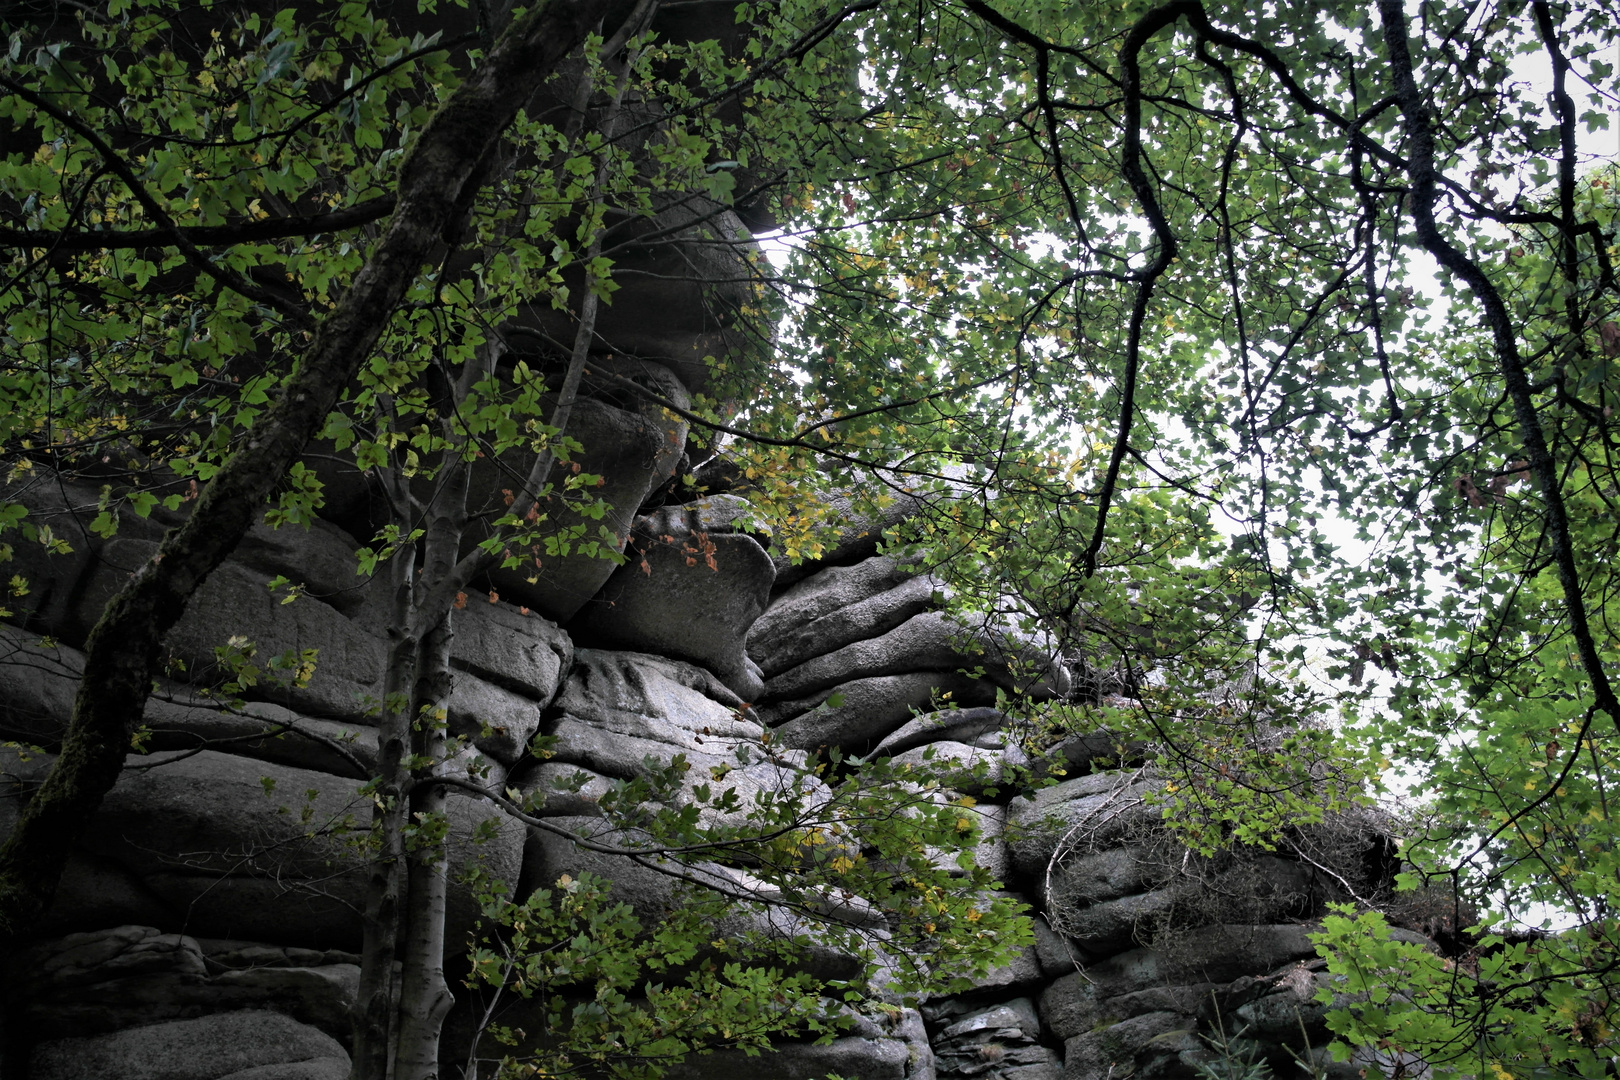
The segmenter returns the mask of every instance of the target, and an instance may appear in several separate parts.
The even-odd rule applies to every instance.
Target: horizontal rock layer
[[[1051,747],[1031,746],[1008,691],[1067,694],[1068,668],[1033,636],[948,618],[949,589],[878,550],[884,531],[920,505],[902,497],[874,515],[850,515],[823,560],[796,565],[779,554],[734,494],[678,505],[640,505],[675,469],[686,431],[627,397],[601,397],[581,430],[601,436],[604,468],[641,455],[609,494],[627,563],[567,558],[500,577],[455,612],[448,728],[463,741],[452,774],[526,801],[539,825],[518,826],[486,799],[460,793],[450,799],[452,866],[477,865],[521,894],[587,872],[602,876],[648,927],[669,916],[683,887],[653,859],[592,849],[639,840],[609,827],[602,805],[638,779],[677,779],[662,799],[709,824],[739,824],[752,807],[789,795],[813,809],[830,796],[827,782],[806,768],[811,752],[867,753],[936,774],[973,828],[977,863],[1039,911],[1033,942],[962,997],[927,1002],[921,1011],[875,1009],[825,1047],[787,1040],[762,1059],[727,1052],[688,1060],[677,1077],[812,1080],[833,1072],[881,1080],[975,1077],[1015,1080],[1190,1076],[1211,1057],[1206,1034],[1242,1027],[1276,1069],[1325,1044],[1324,1011],[1314,994],[1333,985],[1314,957],[1309,919],[1331,892],[1305,864],[1271,856],[1183,872],[1181,853],[1162,835],[1150,772],[1089,770],[1131,756],[1104,731],[1063,732]],[[258,527],[163,646],[175,661],[148,707],[140,746],[69,865],[44,941],[14,960],[6,1013],[39,1077],[79,1075],[165,1076],[163,1060],[184,1050],[201,1080],[318,1080],[346,1075],[347,1012],[356,994],[363,861],[355,844],[370,821],[370,802],[356,791],[377,760],[373,712],[387,638],[387,598],[354,573],[353,541],[325,523],[308,533]],[[0,729],[46,750],[4,757],[0,832],[42,780],[70,714],[84,659],[75,649],[108,595],[155,550],[156,525],[136,518],[111,542],[78,531],[83,551],[26,557],[39,584],[13,626],[0,625]],[[886,914],[859,896],[826,895],[788,912],[775,889],[743,868],[712,862],[690,872],[733,899],[713,928],[717,940],[813,933],[812,912],[883,941]],[[315,676],[304,687],[260,682],[243,702],[219,701],[214,649],[240,633],[257,644],[257,662],[285,650],[316,650]],[[859,958],[821,942],[798,962],[827,979],[855,976]],[[471,891],[452,885],[448,937],[458,951],[477,919]],[[1239,882],[1247,897],[1240,917],[1208,901],[1211,885]],[[277,575],[306,586],[293,604],[265,587]],[[679,398],[667,372],[645,367],[635,376]],[[35,496],[67,536],[79,518]],[[1060,768],[1072,778],[1034,790],[1031,779]],[[731,790],[741,809],[716,810],[715,795]],[[455,1039],[471,1031],[458,1006]]]

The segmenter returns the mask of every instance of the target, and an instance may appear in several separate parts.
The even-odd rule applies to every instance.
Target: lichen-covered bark
[[[321,322],[280,399],[202,493],[190,518],[167,537],[154,558],[110,601],[86,644],[86,667],[60,757],[0,851],[0,941],[12,944],[29,931],[52,901],[66,858],[122,769],[131,732],[143,713],[159,645],[201,583],[233,550],[283,474],[324,421],[340,393],[373,348],[402,296],[442,237],[449,218],[485,153],[562,57],[577,47],[607,8],[606,0],[549,0],[517,19],[427,126],[401,169],[396,209],[384,233],[341,303]]]

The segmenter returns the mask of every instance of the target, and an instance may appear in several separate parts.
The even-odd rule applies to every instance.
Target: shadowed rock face
[[[633,562],[611,572],[565,628],[525,605],[476,598],[456,613],[450,725],[468,741],[454,765],[463,775],[528,794],[561,832],[520,828],[477,799],[452,798],[452,858],[529,891],[586,870],[604,875],[645,920],[679,901],[670,879],[618,856],[592,854],[567,839],[605,828],[598,803],[616,781],[647,775],[684,753],[696,778],[724,774],[749,805],[755,796],[822,784],[803,770],[804,751],[823,748],[981,767],[962,790],[978,798],[979,860],[1042,913],[1035,945],[968,994],[870,1018],[826,1048],[786,1042],[775,1057],[692,1059],[679,1074],[701,1080],[739,1075],[809,1080],[828,1071],[911,1080],[936,1077],[1103,1080],[1112,1073],[1191,1078],[1211,1054],[1202,1034],[1243,1027],[1275,1069],[1329,1041],[1316,989],[1331,986],[1310,945],[1308,920],[1334,892],[1304,864],[1271,856],[1188,876],[1157,830],[1153,776],[1131,770],[1092,772],[1021,797],[1018,776],[1033,750],[996,702],[1009,677],[992,662],[1029,643],[954,637],[936,610],[941,591],[882,555],[810,565],[771,599],[777,569],[735,496],[648,511],[630,529]],[[320,650],[322,668],[306,688],[250,687],[258,699],[234,710],[205,695],[208,667],[190,664],[152,700],[152,756],[136,755],[71,864],[45,940],[16,960],[6,1002],[12,1056],[34,1061],[34,1076],[93,1075],[110,1054],[159,1061],[166,1046],[199,1046],[201,1078],[235,1076],[239,1058],[208,1048],[236,1038],[258,1076],[337,1077],[346,1069],[344,1012],[355,997],[359,863],[348,838],[370,813],[355,791],[377,753],[363,700],[375,682],[384,627],[371,601],[260,603],[267,576],[302,574],[347,597],[329,567],[342,565],[330,531],[275,533],[219,575],[215,601],[178,629],[169,647],[199,661],[228,633]],[[24,616],[59,640],[0,624],[0,734],[51,740],[65,721],[82,663],[73,645],[94,602],[152,542],[130,536],[48,566],[50,600]],[[2,831],[52,759],[11,755],[0,792]],[[726,932],[802,933],[806,924],[742,906]],[[446,1059],[460,1061],[479,1012],[468,998],[447,1027]],[[851,957],[820,947],[805,962],[828,978],[851,974]],[[463,889],[452,893],[450,941],[463,941],[474,913]],[[741,871],[716,865],[703,871],[740,896],[759,886]],[[858,924],[881,916],[856,896],[835,917]],[[556,737],[547,761],[526,752],[534,733]],[[1242,905],[1209,906],[1208,894],[1247,889]],[[1047,694],[1066,674],[1046,657]],[[274,1056],[267,1031],[298,1058]],[[1081,733],[1054,737],[1058,755]],[[487,820],[494,840],[470,842]]]
[[[585,446],[578,462],[583,472],[601,476],[604,484],[583,494],[608,503],[608,511],[598,519],[582,513],[559,496],[544,501],[541,510],[556,527],[553,535],[570,536],[571,549],[567,554],[551,555],[542,546],[516,552],[518,567],[491,571],[490,579],[499,594],[562,624],[568,622],[592,599],[615,570],[628,539],[633,518],[644,499],[674,474],[686,438],[686,424],[649,416],[650,408],[634,412],[588,399],[577,406],[569,432]],[[578,550],[580,542],[601,543],[601,554]]]
[[[105,1035],[45,1041],[34,1050],[30,1073],[38,1080],[75,1080],[88,1076],[118,1076],[134,1080],[214,1080],[235,1075],[331,1080],[347,1077],[350,1061],[345,1048],[330,1036],[271,1010],[243,1010],[125,1030]]]
[[[605,582],[598,595],[569,625],[569,632],[584,642],[669,656],[705,665],[744,701],[759,701],[766,687],[759,668],[744,651],[746,631],[766,608],[776,568],[755,537],[734,531],[737,497],[722,496],[683,508],[666,508],[638,519],[631,538],[630,559]]]
[[[739,357],[760,341],[760,330],[750,328],[741,312],[755,301],[753,259],[756,253],[747,227],[731,208],[695,196],[673,199],[651,218],[632,218],[609,230],[603,245],[615,248],[615,282],[620,285],[611,303],[599,311],[591,345],[594,353],[659,364],[671,369],[691,392],[709,391],[712,371],[708,358]],[[567,350],[579,328],[572,312],[558,311],[548,303],[521,310],[515,321]],[[582,295],[583,278],[564,274],[571,295]]]

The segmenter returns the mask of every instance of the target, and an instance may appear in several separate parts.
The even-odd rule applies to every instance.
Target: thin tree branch
[[[1466,283],[1482,307],[1483,320],[1492,337],[1493,349],[1511,400],[1516,423],[1530,469],[1545,500],[1543,519],[1567,614],[1584,673],[1592,685],[1595,709],[1605,712],[1620,729],[1620,706],[1592,635],[1575,554],[1572,531],[1554,460],[1549,448],[1520,351],[1511,313],[1488,275],[1440,232],[1433,213],[1436,196],[1433,123],[1425,99],[1415,80],[1403,0],[1379,0],[1380,19],[1398,99],[1412,147],[1410,209],[1418,241],[1444,268]]]
[[[174,243],[177,236],[195,246],[225,246],[307,236],[348,230],[382,219],[393,211],[396,201],[393,195],[383,195],[346,208],[321,214],[299,215],[212,226],[178,226],[133,230],[25,230],[0,227],[0,248],[26,248],[49,247],[62,251],[111,250],[161,247]]]
[[[254,285],[238,272],[218,265],[179,232],[177,225],[162,206],[140,181],[128,164],[97,132],[43,96],[1,75],[0,87],[31,104],[77,134],[92,146],[101,157],[107,169],[122,181],[149,215],[193,268],[217,281],[220,285],[283,315],[300,329],[311,332],[315,329],[315,321],[304,308]]]

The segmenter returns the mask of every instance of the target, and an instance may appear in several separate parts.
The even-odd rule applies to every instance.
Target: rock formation
[[[339,1077],[357,976],[359,860],[350,840],[367,815],[355,791],[376,751],[366,703],[380,675],[384,645],[353,561],[354,540],[325,523],[307,531],[256,529],[233,562],[211,580],[167,644],[177,661],[148,710],[149,733],[71,863],[44,939],[14,959],[5,1002],[9,1076],[93,1076],[115,1058],[123,1075],[162,1076],[167,1048],[186,1047],[191,1077]],[[769,730],[784,754],[836,745],[845,752],[1025,765],[1030,749],[1011,737],[995,696],[1025,671],[1024,688],[1050,695],[1072,692],[1063,662],[995,627],[968,633],[940,613],[941,587],[871,546],[840,544],[829,559],[779,572],[762,535],[743,530],[740,500],[725,496],[633,515],[630,543],[642,557],[607,575],[588,604],[554,609],[476,598],[457,614],[450,724],[473,740],[464,769],[501,787],[543,792],[541,813],[589,832],[606,786],[677,754],[715,766]],[[1327,983],[1307,933],[1334,884],[1307,864],[1275,857],[1247,862],[1238,877],[1243,903],[1199,906],[1210,880],[1176,876],[1144,800],[1152,777],[1121,770],[1087,772],[1023,798],[1008,790],[982,803],[982,860],[1036,910],[1038,944],[969,994],[867,1019],[829,1047],[785,1043],[777,1056],[692,1058],[681,1077],[809,1078],[832,1072],[875,1080],[957,1076],[1033,1080],[1191,1076],[1221,1030],[1286,1075],[1294,1055],[1321,1054],[1327,1038],[1315,992]],[[81,667],[76,645],[119,579],[150,554],[157,523],[131,519],[116,539],[102,543],[75,526],[96,495],[56,479],[22,493],[75,551],[36,559],[28,606],[0,630],[0,721],[7,737],[49,747],[62,728]],[[656,918],[668,882],[512,823],[491,806],[461,795],[451,799],[452,855],[527,889],[588,868],[609,877],[635,906]],[[287,648],[320,650],[307,686],[266,680],[244,689],[247,707],[229,711],[203,692],[214,678],[213,649],[235,634],[253,638],[264,655]],[[9,818],[42,775],[51,755],[9,752],[1,814]],[[788,757],[750,765],[742,793],[800,782]],[[452,894],[449,940],[464,941],[474,916],[471,897]],[[304,584],[307,595],[283,605],[264,586],[277,573]],[[555,737],[554,757],[543,762],[525,752],[535,734]],[[588,782],[562,791],[551,782],[582,771]],[[493,821],[493,840],[470,842],[480,823]]]
[[[704,199],[684,199],[634,227],[666,238],[620,259],[623,285],[593,341],[593,382],[571,425],[585,471],[604,476],[605,524],[623,546],[624,565],[578,555],[547,561],[542,573],[500,572],[456,614],[449,726],[471,744],[455,767],[491,789],[535,793],[540,814],[586,835],[599,826],[602,793],[679,753],[698,768],[734,765],[736,746],[774,746],[731,778],[744,796],[811,782],[796,766],[814,749],[988,764],[989,783],[1047,748],[1024,746],[996,704],[1006,690],[1052,699],[1080,692],[1065,662],[1011,627],[954,623],[942,584],[883,551],[884,531],[920,508],[910,497],[863,517],[845,494],[828,493],[843,531],[820,560],[793,564],[750,524],[745,499],[726,493],[682,502],[667,494],[676,473],[703,464],[686,422],[624,386],[627,379],[680,406],[713,389],[706,357],[735,349],[748,272],[738,216]],[[378,754],[372,709],[384,663],[385,602],[356,572],[355,548],[376,527],[374,478],[311,455],[328,494],[323,519],[309,529],[256,527],[164,643],[171,663],[147,711],[145,737],[70,863],[41,940],[12,958],[4,995],[3,1073],[14,1080],[104,1076],[198,1080],[337,1080],[347,1074],[348,1010],[357,992],[363,859],[354,841],[371,814],[360,788]],[[1027,798],[1005,785],[980,799],[981,861],[1034,909],[1037,943],[968,994],[861,1017],[832,1045],[784,1042],[774,1056],[719,1053],[680,1065],[680,1080],[809,1080],[832,1073],[869,1080],[1086,1080],[1192,1076],[1222,1031],[1285,1073],[1328,1042],[1315,992],[1327,983],[1307,934],[1333,886],[1308,865],[1277,858],[1240,867],[1245,903],[1206,905],[1209,881],[1171,874],[1145,802],[1151,776],[1093,770],[1084,732],[1061,749],[1074,777]],[[5,750],[0,831],[50,767],[83,667],[77,649],[121,580],[147,560],[172,517],[123,515],[111,541],[89,532],[101,493],[41,468],[6,492],[65,545],[20,545],[9,569],[30,582],[0,630],[0,737],[45,751]],[[668,878],[515,823],[486,800],[460,793],[449,800],[451,859],[527,891],[591,869],[650,920],[671,896]],[[307,681],[261,671],[234,710],[206,692],[224,679],[214,651],[237,637],[256,643],[258,659],[314,649],[319,661]],[[471,894],[453,886],[447,941],[465,943],[477,911]],[[457,1076],[471,1019],[455,1014],[448,1025],[446,1076]],[[555,342],[572,336],[570,319],[549,309],[532,312],[532,329]],[[829,977],[848,973],[848,959],[831,951],[811,959]],[[474,477],[482,500],[500,498],[493,462]],[[278,575],[303,588],[292,604],[265,587]],[[548,760],[528,753],[536,735],[552,739]]]

